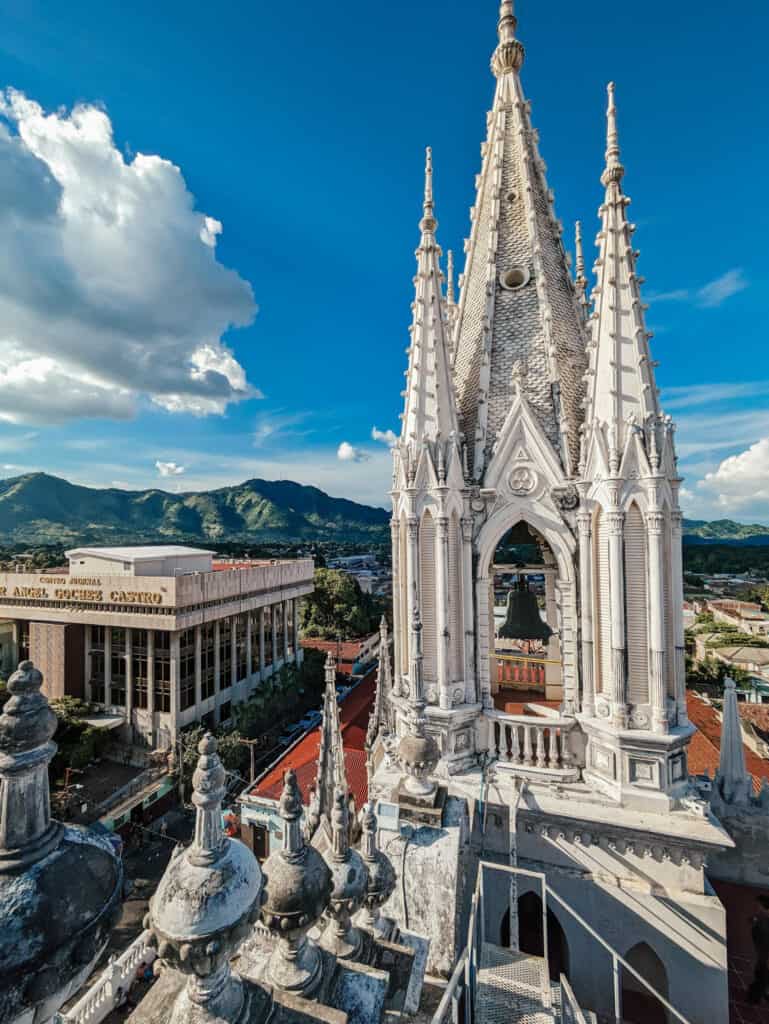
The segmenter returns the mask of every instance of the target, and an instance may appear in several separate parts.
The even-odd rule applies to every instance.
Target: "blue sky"
[[[6,87],[0,113],[0,459],[3,476],[40,468],[86,484],[185,489],[225,485],[254,476],[297,479],[337,494],[386,505],[390,463],[385,434],[398,429],[425,145],[434,149],[440,242],[461,253],[493,82],[488,67],[498,11],[494,0],[397,0],[389,4],[238,1],[109,3],[0,0],[0,86]],[[687,515],[769,521],[769,367],[766,352],[766,112],[769,92],[763,67],[769,12],[755,0],[736,9],[692,0],[608,5],[518,0],[519,35],[527,50],[524,80],[558,212],[566,226],[581,217],[589,244],[596,230],[604,140],[605,82],[616,79],[626,188],[631,195],[662,398],[677,421]]]

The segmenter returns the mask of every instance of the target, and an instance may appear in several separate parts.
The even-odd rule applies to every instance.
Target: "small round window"
[[[525,286],[530,281],[530,274],[527,268],[520,266],[516,266],[507,271],[503,272],[500,277],[500,282],[502,287],[507,290],[516,290]]]

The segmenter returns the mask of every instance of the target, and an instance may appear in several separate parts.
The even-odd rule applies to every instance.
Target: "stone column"
[[[180,632],[176,631],[171,634],[170,641],[170,715],[172,735],[175,743],[179,730],[180,678]]]
[[[259,609],[259,635],[258,639],[259,649],[259,663],[260,681],[264,679],[265,663],[265,610],[263,607]]]
[[[133,629],[128,627],[125,630],[125,671],[126,701],[125,705],[126,713],[126,723],[130,730],[132,726],[133,698]]]
[[[238,659],[237,652],[238,626],[238,616],[234,615],[228,617],[230,625],[230,655],[231,667],[229,685],[231,687],[235,687],[238,677]]]
[[[480,699],[484,709],[493,710],[494,704],[491,694],[491,687],[490,670],[492,657],[491,652],[491,634],[489,630],[493,630],[493,620],[490,624],[489,608],[490,604],[490,581],[488,577],[482,577],[477,580],[476,587],[476,604],[478,611],[476,663],[478,668]]]
[[[153,743],[154,741],[154,723],[155,701],[155,691],[154,687],[155,679],[155,631],[147,628],[147,708],[151,723],[153,732]]]
[[[112,647],[112,632],[111,627],[105,627],[104,654],[104,701],[106,706],[111,706],[111,682],[112,676],[111,669]]]
[[[435,539],[436,585],[436,619],[437,641],[436,646],[437,660],[437,677],[439,692],[439,704],[442,710],[450,710],[452,706],[452,697],[450,663],[449,606],[448,578],[449,540],[449,522],[446,516],[441,515],[437,519],[437,526]]]
[[[406,612],[407,620],[405,624],[404,638],[411,635],[414,608],[419,598],[419,519],[415,516],[409,516],[407,522],[407,559]]]
[[[480,700],[476,679],[475,640],[473,607],[474,603],[473,592],[473,557],[472,550],[473,522],[471,517],[463,517],[460,522],[462,546],[461,572],[462,576],[462,621],[464,649],[465,697],[467,703],[474,704]]]
[[[580,611],[582,650],[582,700],[581,705],[582,713],[589,717],[595,717],[593,621],[593,599],[592,586],[593,570],[592,547],[592,512],[582,511],[577,514],[579,534],[580,596]]]
[[[667,732],[666,689],[666,653],[664,565],[664,543],[663,532],[665,521],[664,512],[658,508],[650,508],[646,517],[648,548],[649,582],[649,652],[650,656],[649,689],[653,732],[662,733]]]
[[[202,693],[202,625],[199,624],[194,627],[194,658],[195,694],[196,717],[200,718],[200,706],[203,700]]]
[[[252,613],[250,611],[246,613],[246,675],[249,679],[253,674],[253,667],[252,658],[253,654],[252,647]]]
[[[610,597],[611,609],[612,677],[612,721],[615,727],[622,729],[626,728],[628,720],[626,693],[626,670],[624,558],[624,513],[615,507],[608,510],[607,519],[609,530],[609,572],[611,587]]]
[[[685,726],[689,724],[686,697],[685,644],[683,614],[683,568],[682,545],[682,512],[677,508],[671,512],[671,541],[670,546],[671,564],[668,570],[672,574],[671,600],[673,620],[672,634],[675,642],[674,662],[675,684],[675,695],[677,710],[677,726]]]
[[[401,608],[402,598],[400,588],[400,527],[399,520],[393,516],[391,523],[391,540],[393,612],[393,695],[397,697],[401,695],[401,646],[402,642],[401,631]]]
[[[559,629],[559,619],[556,592],[556,576],[555,557],[549,552],[545,552],[545,617],[547,623],[553,631],[546,648],[545,682],[547,694],[551,687],[560,687],[562,702],[565,689],[565,685]]]

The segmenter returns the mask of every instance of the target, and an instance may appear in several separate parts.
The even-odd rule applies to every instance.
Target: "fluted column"
[[[652,715],[652,728],[654,732],[663,733],[667,732],[665,655],[666,637],[665,623],[664,544],[663,532],[665,519],[661,509],[651,508],[646,515],[648,546],[649,580],[649,612],[650,700]]]
[[[465,698],[467,702],[473,704],[481,699],[477,690],[475,666],[475,637],[473,609],[474,605],[473,586],[473,557],[472,550],[473,522],[470,517],[463,517],[460,522],[462,545],[462,570],[463,608],[462,621],[464,650]]]
[[[394,696],[401,696],[401,646],[402,642],[401,631],[401,605],[400,576],[401,571],[400,560],[400,525],[398,519],[394,517],[391,521],[391,544],[393,611],[393,692]]]
[[[449,645],[449,603],[448,580],[449,538],[449,522],[447,516],[438,516],[435,544],[436,574],[436,587],[437,671],[439,691],[439,703],[442,710],[450,710],[452,703]]]
[[[626,664],[624,554],[624,514],[618,507],[608,510],[607,517],[609,528],[609,567],[611,587],[610,599],[611,607],[612,683],[612,722],[618,728],[626,728],[628,719],[626,696]]]
[[[676,508],[671,514],[671,565],[669,570],[672,574],[672,602],[673,628],[672,633],[675,643],[674,663],[675,683],[675,695],[677,710],[677,726],[684,726],[689,724],[686,697],[685,648],[683,613],[683,568],[682,545],[682,512]]]
[[[593,570],[592,547],[592,512],[582,510],[577,516],[579,535],[580,581],[580,610],[582,645],[582,699],[581,706],[583,714],[589,717],[594,717],[595,713],[593,630],[593,603],[592,582]]]
[[[491,693],[491,679],[490,675],[492,659],[496,665],[491,649],[494,625],[493,618],[490,614],[490,581],[488,577],[481,577],[476,584],[477,628],[477,648],[476,655],[479,672],[479,682],[480,692],[479,697],[484,709],[493,710],[494,704]]]

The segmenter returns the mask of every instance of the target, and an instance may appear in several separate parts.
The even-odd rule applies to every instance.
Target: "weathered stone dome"
[[[12,1021],[23,1015],[32,1024],[48,1020],[86,979],[120,915],[123,887],[122,864],[108,841],[84,829],[63,826],[51,820],[47,769],[56,748],[51,740],[56,728],[56,718],[40,690],[43,678],[30,662],[22,662],[9,681],[10,697],[0,718],[0,782],[4,796],[0,811],[0,1021]]]

